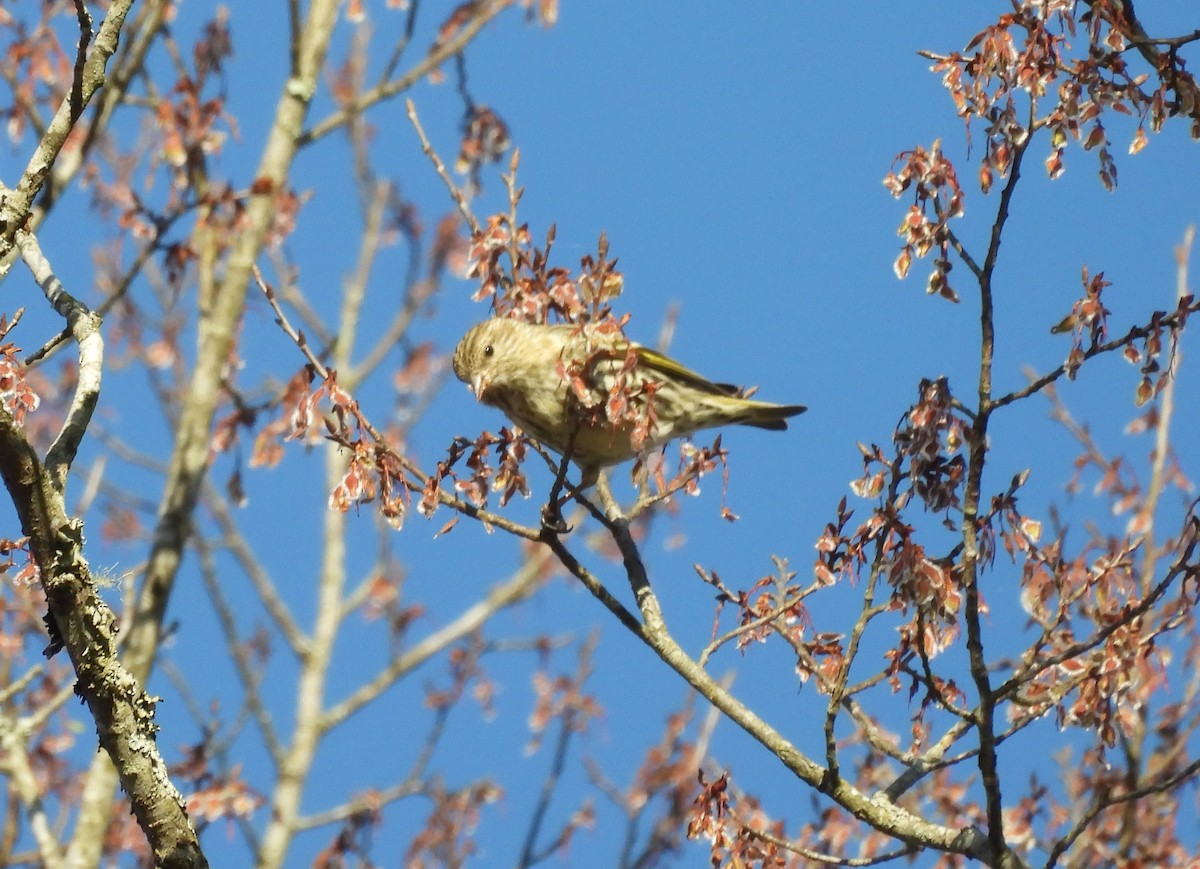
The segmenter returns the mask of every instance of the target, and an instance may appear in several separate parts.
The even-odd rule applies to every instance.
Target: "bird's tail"
[[[788,426],[786,420],[791,417],[806,411],[806,406],[800,405],[782,405],[739,399],[741,403],[746,406],[744,415],[736,423],[771,430],[786,430]]]

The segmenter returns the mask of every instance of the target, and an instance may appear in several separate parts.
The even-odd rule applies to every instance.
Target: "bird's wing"
[[[635,344],[634,348],[639,365],[649,370],[656,371],[670,378],[684,382],[697,389],[716,395],[736,396],[740,390],[736,385],[712,382],[674,360],[654,350]]]

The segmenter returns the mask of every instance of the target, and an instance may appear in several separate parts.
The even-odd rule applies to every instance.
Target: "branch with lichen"
[[[0,409],[0,473],[29,542],[29,550],[38,567],[49,610],[50,643],[46,655],[66,649],[77,675],[76,690],[87,704],[96,723],[99,741],[112,761],[136,816],[161,866],[198,867],[207,865],[177,789],[172,785],[155,741],[155,701],[118,660],[115,617],[98,593],[83,551],[83,523],[68,514],[65,503],[66,474],[86,429],[98,396],[104,354],[98,319],[64,290],[31,234],[17,234],[25,260],[55,309],[67,319],[79,343],[79,380],[63,428],[43,461],[28,441],[20,424],[6,409]]]

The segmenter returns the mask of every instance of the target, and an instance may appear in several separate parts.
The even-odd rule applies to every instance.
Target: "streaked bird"
[[[737,387],[711,382],[667,356],[623,338],[620,333],[593,326],[531,324],[512,319],[492,318],[473,326],[460,341],[453,356],[455,376],[467,384],[481,403],[496,407],[531,436],[562,455],[566,453],[587,473],[630,459],[643,452],[702,429],[738,424],[773,430],[787,429],[786,419],[806,410],[803,405],[782,405],[745,398]]]

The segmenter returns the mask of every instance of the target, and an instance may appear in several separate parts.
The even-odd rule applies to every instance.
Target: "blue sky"
[[[803,576],[814,558],[813,543],[862,467],[857,443],[886,442],[922,378],[943,375],[968,395],[975,376],[977,304],[960,274],[961,305],[924,295],[925,262],[903,283],[891,271],[900,244],[894,232],[909,203],[893,200],[881,183],[898,152],[941,139],[968,191],[961,236],[976,245],[990,226],[996,202],[974,187],[961,122],[920,50],[953,51],[1009,5],[914,1],[902,4],[564,3],[558,25],[548,31],[507,15],[474,45],[468,59],[470,93],[504,117],[521,152],[522,216],[538,239],[557,224],[556,262],[574,269],[604,231],[624,275],[631,336],[653,342],[667,307],[680,305],[672,354],[713,379],[760,385],[762,398],[810,406],[785,435],[737,429],[724,437],[733,454],[728,501],[741,522],[721,520],[719,480],[658,523],[644,549],[672,625],[690,649],[704,643],[711,625],[712,597],[691,571],[696,562],[744,588],[772,569],[771,554],[786,558]],[[1049,144],[1035,145],[1004,246],[997,293],[999,388],[1020,386],[1024,365],[1046,371],[1066,357],[1068,339],[1048,333],[1081,294],[1080,269],[1106,272],[1115,333],[1174,303],[1174,247],[1200,215],[1200,148],[1174,123],[1137,158],[1124,155],[1133,125],[1109,123],[1121,177],[1115,193],[1099,185],[1094,157],[1072,147],[1063,179],[1051,183],[1039,169]],[[685,695],[684,688],[573,584],[563,581],[501,621],[496,633],[602,635],[592,686],[608,715],[574,751],[598,758],[620,783],[637,767],[646,739]],[[507,682],[491,722],[464,712],[450,726],[469,756],[444,756],[448,781],[493,772],[510,791],[481,827],[482,865],[508,865],[548,755],[522,756],[528,682]],[[308,293],[331,302],[354,265],[357,217],[340,135],[301,155],[294,183],[313,194],[287,247]],[[325,503],[318,463],[294,452],[280,472],[252,472],[245,481],[266,564],[296,592],[292,603],[302,620],[311,617],[316,524]],[[515,546],[466,522],[444,539],[430,540],[446,517],[428,524],[414,516],[392,546],[436,624],[519,563]],[[213,163],[239,185],[248,185],[287,60],[278,11],[237,4],[230,10],[236,51],[228,74],[239,133]],[[396,775],[411,758],[406,734],[421,688],[401,687],[352,737],[334,739],[305,802],[308,811]],[[1059,501],[1076,451],[1047,421],[1044,401],[996,418],[991,486],[1002,490],[1013,473],[1029,468],[1032,510]],[[730,655],[715,668],[740,668],[737,687],[802,746],[818,745],[820,721],[779,651],[755,651],[748,663]],[[1134,369],[1113,360],[1062,386],[1062,395],[1107,447],[1143,457],[1150,445],[1130,441],[1120,430],[1133,413]],[[450,206],[397,102],[373,109],[374,154],[431,223]],[[759,749],[722,724],[714,755],[796,828],[809,797]],[[192,686],[202,699],[226,694],[224,664],[212,663],[203,639],[213,629],[192,563],[173,604],[180,631],[168,655],[185,668],[213,667]],[[455,436],[498,426],[500,418],[451,381],[414,434],[413,451],[428,466]],[[470,301],[471,284],[451,282],[419,331],[446,351],[486,310]],[[302,361],[256,298],[246,327],[255,351],[249,370],[287,377]],[[449,84],[422,84],[411,94],[434,143],[448,160],[456,152],[459,105]],[[425,808],[393,808],[375,856],[390,866]],[[386,251],[370,288],[385,320],[403,273],[403,250]],[[1179,388],[1178,445],[1197,444],[1196,377],[1185,362]],[[1143,9],[1155,34],[1195,28],[1193,5],[1178,0]],[[603,826],[576,844],[570,866],[610,866],[615,849]],[[115,373],[104,399],[128,420],[145,388],[133,375]],[[333,700],[354,687],[357,661],[379,660],[383,647],[355,640],[343,648],[346,684],[329,688]],[[162,712],[165,749],[193,738],[179,704],[168,701]],[[64,249],[88,218],[58,214],[47,230],[48,253]],[[292,706],[288,667],[276,659],[269,688],[285,721]],[[398,31],[401,18],[375,1],[368,11],[380,45]],[[211,14],[212,4],[193,0],[180,8],[179,33],[191,33]],[[825,611],[824,631],[849,627],[853,590]],[[503,207],[503,185],[489,172],[478,215]],[[386,383],[360,398],[380,420],[392,410]],[[136,563],[137,550],[99,548],[94,563]],[[89,286],[90,262],[81,256],[61,268],[76,285]],[[367,510],[357,520],[363,570],[373,553]],[[524,679],[529,660],[497,661],[496,678]],[[147,420],[141,446],[165,456],[158,421]],[[1014,578],[1001,564],[992,579],[998,612]],[[294,865],[305,864],[322,840],[309,836],[296,851]],[[531,518],[549,479],[515,513]],[[898,696],[894,726],[904,729],[907,709]],[[245,598],[246,628],[254,624],[256,604]],[[247,770],[254,772],[253,743],[244,739]],[[664,545],[679,530],[687,535],[682,549]],[[1095,514],[1089,498],[1067,507]],[[603,566],[617,590],[620,573]]]

